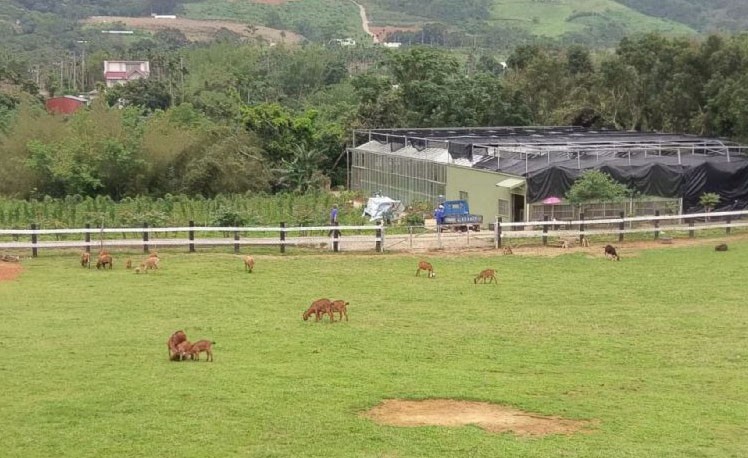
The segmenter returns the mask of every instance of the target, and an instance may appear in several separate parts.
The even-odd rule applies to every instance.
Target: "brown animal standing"
[[[728,251],[728,245],[724,243],[715,246],[715,251],[724,252],[724,251]]]
[[[480,279],[484,285],[488,279],[488,283],[494,282],[497,284],[498,282],[495,273],[495,269],[485,269],[478,274],[474,279],[474,283],[477,284]]]
[[[126,269],[131,269],[132,267],[132,261],[129,257],[126,261]]]
[[[430,278],[434,278],[435,276],[434,269],[433,271],[433,266],[429,263],[425,261],[420,261],[418,265],[418,268],[416,272],[416,276],[419,276],[421,270],[427,271],[428,273],[428,277]]]
[[[505,246],[503,249],[503,254],[506,255],[513,255],[513,252],[511,247],[509,246]]]
[[[302,317],[305,322],[312,314],[316,314],[316,321],[320,321],[322,315],[326,313],[329,314],[331,321],[334,321],[334,316],[333,316],[331,307],[332,303],[329,299],[324,298],[314,301],[312,304],[303,314]]]
[[[194,359],[194,355],[193,351],[194,345],[186,340],[181,342],[177,346],[177,351],[178,357],[180,361],[187,359],[187,357]]]
[[[179,344],[187,340],[186,334],[181,330],[180,330],[173,333],[170,337],[167,342],[169,357],[170,360],[175,360],[179,357],[178,346]]]
[[[580,237],[581,242],[581,246],[584,247],[589,247],[589,242],[587,237],[583,235],[583,236]]]
[[[80,263],[81,261],[81,266],[84,267],[90,268],[90,253],[84,251],[81,255]]]
[[[141,263],[140,268],[145,274],[149,270],[158,270],[158,266],[160,259],[157,257],[148,257],[146,260]]]
[[[350,303],[343,300],[336,300],[331,303],[330,308],[332,313],[337,312],[339,313],[339,321],[342,321],[343,316],[345,316],[345,320],[348,321],[347,307]]]
[[[246,272],[252,273],[254,268],[255,262],[253,257],[248,255],[243,258],[244,265],[245,269]]]
[[[611,260],[614,259],[619,261],[620,259],[619,255],[617,253],[616,248],[609,244],[604,247],[605,258],[606,256],[606,258],[610,257]]]
[[[111,270],[113,266],[113,259],[111,255],[105,252],[102,252],[105,254],[100,254],[96,264],[96,268],[98,269],[102,268],[106,269],[107,267]]]
[[[199,356],[201,352],[205,352],[207,356],[206,360],[212,362],[213,360],[212,346],[215,342],[210,341],[206,340],[200,340],[191,345],[191,350],[192,358],[199,361]]]

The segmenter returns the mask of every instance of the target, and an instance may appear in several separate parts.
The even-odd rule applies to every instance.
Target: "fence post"
[[[149,242],[149,235],[147,230],[149,226],[147,222],[144,222],[143,225],[144,230],[143,233],[143,249],[144,253],[148,253],[149,249],[148,240]]]
[[[732,216],[730,215],[729,214],[726,218],[726,222],[728,226],[728,227],[726,227],[726,235],[730,235],[731,231],[731,226],[730,228],[729,226],[731,223]]]
[[[32,245],[34,245],[32,248],[32,257],[37,257],[38,254],[36,245],[38,240],[38,237],[36,233],[32,233],[31,238]],[[37,229],[37,224],[35,223],[31,223],[30,227],[33,232]]]
[[[285,248],[286,232],[285,230],[286,224],[285,222],[281,222],[280,225],[280,251],[282,254],[285,253]]]
[[[654,224],[655,231],[654,232],[654,238],[655,240],[659,239],[660,232],[659,229],[659,219],[655,219]],[[656,218],[660,216],[660,212],[659,210],[655,210],[655,216]]]
[[[580,232],[579,241],[580,245],[582,245],[584,237],[585,226],[584,221],[585,217],[583,212],[580,212],[579,219],[580,217],[579,232]]]
[[[695,220],[691,219],[689,221],[689,238],[694,238],[695,236],[694,225],[694,221]]]
[[[548,215],[544,215],[543,219],[544,223],[542,229],[543,234],[542,239],[542,243],[545,247],[547,245],[548,239],[547,232],[548,234],[548,226],[547,222],[549,221],[549,217]]]
[[[239,254],[240,249],[239,240],[240,240],[239,231],[234,231],[234,242],[235,240],[234,247],[234,252],[235,254]]]
[[[497,217],[495,221],[494,234],[495,232],[495,245],[496,249],[500,249],[502,246],[501,233],[501,229],[502,217]]]
[[[377,227],[375,231],[376,242],[375,243],[375,251],[381,253],[383,250],[383,233],[381,223],[381,221],[377,221]]]
[[[189,232],[188,230],[188,237],[190,242],[189,245],[189,250],[190,254],[195,252],[194,237],[194,230],[190,230]],[[194,224],[195,224],[193,220],[189,220],[188,224],[190,228],[194,228]]]
[[[618,241],[623,243],[624,237],[625,224],[624,221],[625,214],[622,210],[619,214],[621,220],[619,224],[619,232]]]
[[[336,227],[340,225],[339,224],[338,222],[333,223],[333,224],[332,234],[333,236],[333,252],[339,252],[339,243],[340,231]]]
[[[413,226],[408,226],[409,238],[409,248],[411,248],[412,250],[413,244]]]
[[[86,223],[85,226],[86,230],[87,230],[84,236],[84,240],[86,243],[85,251],[86,253],[90,253],[90,233],[87,231],[91,228],[90,223]]]

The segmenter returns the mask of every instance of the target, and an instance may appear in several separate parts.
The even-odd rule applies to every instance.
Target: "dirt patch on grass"
[[[402,400],[387,400],[362,415],[381,424],[406,427],[429,426],[439,426],[454,427],[468,425],[475,425],[489,432],[498,433],[510,432],[519,436],[532,436],[536,437],[554,434],[570,434],[579,432],[590,426],[590,421],[571,420],[553,416],[545,416],[530,413],[504,406],[482,402],[473,402],[439,399],[418,401]]]
[[[248,30],[248,24],[239,22],[222,20],[197,20],[184,18],[168,19],[158,19],[150,17],[127,17],[105,16],[94,16],[80,21],[85,24],[93,24],[122,23],[131,28],[155,32],[169,28],[179,29],[190,41],[207,41],[213,39],[218,31],[224,28],[246,38],[256,36],[262,37],[271,42],[297,43],[303,40],[302,36],[290,31],[284,31],[262,26],[255,26],[252,30]]]
[[[13,280],[17,278],[21,274],[22,270],[22,266],[17,263],[12,263],[4,262],[0,261],[0,282]]]

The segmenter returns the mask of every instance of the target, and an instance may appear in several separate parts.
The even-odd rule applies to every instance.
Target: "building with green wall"
[[[435,206],[441,200],[465,199],[470,203],[471,213],[482,215],[485,226],[499,217],[504,221],[521,222],[563,215],[564,219],[575,219],[580,211],[564,201],[565,193],[585,170],[600,169],[644,196],[651,196],[644,205],[611,205],[585,206],[585,214],[591,217],[619,216],[620,211],[648,213],[666,209],[667,213],[694,210],[700,192],[716,190],[729,197],[731,208],[748,208],[748,189],[738,185],[748,179],[748,148],[723,140],[686,135],[595,130],[578,127],[491,127],[486,128],[400,129],[354,130],[351,147],[347,148],[350,188],[372,194],[379,193],[408,204],[416,201],[427,202]],[[543,201],[551,197],[562,202],[554,206],[546,205]]]

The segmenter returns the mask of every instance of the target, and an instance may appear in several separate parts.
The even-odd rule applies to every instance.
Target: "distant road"
[[[372,39],[375,44],[380,42],[375,34],[371,31],[369,27],[369,23],[366,12],[365,7],[354,0],[350,0],[351,2],[359,7],[360,16],[362,21],[362,27],[365,33],[369,35]]]

